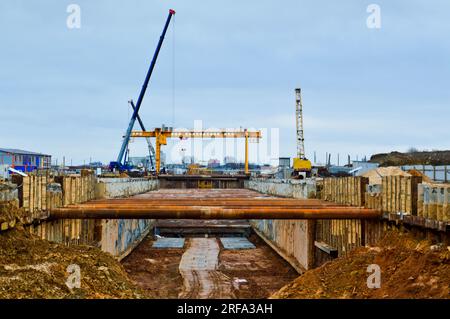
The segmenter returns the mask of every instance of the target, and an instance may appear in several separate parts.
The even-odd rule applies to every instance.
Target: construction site
[[[129,102],[129,115],[123,136],[116,138],[118,155],[108,163],[74,165],[66,159],[54,160],[50,155],[17,149],[17,145],[1,145],[0,155],[0,299],[431,299],[450,299],[450,170],[450,151],[425,153],[419,152],[381,154],[359,160],[348,159],[346,165],[331,165],[331,154],[326,154],[325,165],[307,156],[308,134],[304,127],[308,105],[302,99],[309,91],[298,87],[290,88],[290,120],[295,127],[295,149],[291,150],[292,157],[278,157],[275,165],[264,165],[252,160],[253,145],[266,137],[264,131],[250,128],[201,130],[159,126],[142,115],[143,104],[162,48],[176,13],[171,8],[158,36],[153,35],[157,43],[137,99]],[[241,141],[236,147],[240,160],[225,160],[223,164],[211,158],[201,161],[184,153],[182,164],[169,161],[164,150],[171,141],[205,140]],[[136,140],[143,140],[147,152],[139,159],[130,155]]]

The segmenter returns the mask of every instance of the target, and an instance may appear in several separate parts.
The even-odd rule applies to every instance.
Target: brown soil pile
[[[419,152],[404,153],[396,152],[377,154],[373,155],[370,160],[372,162],[378,163],[382,166],[391,166],[414,165],[445,165],[450,164],[450,150],[445,151]]]
[[[271,297],[280,299],[291,298],[408,298],[450,298],[450,252],[446,246],[431,246],[431,242],[414,240],[410,235],[393,231],[387,234],[385,238],[379,242],[376,247],[362,247],[353,251],[346,257],[342,257],[327,263],[316,269],[307,272],[276,293]],[[381,287],[377,289],[368,289],[367,284],[367,278],[371,273],[367,273],[367,267],[372,264],[378,264],[381,269]]]
[[[0,234],[0,299],[35,298],[55,299],[66,298],[74,299],[89,298],[138,298],[142,296],[141,292],[129,279],[121,265],[109,254],[102,252],[97,248],[85,246],[66,246],[39,239],[20,229],[15,229]],[[70,275],[67,271],[67,267],[72,264],[79,265],[81,272],[81,288],[69,289],[66,283]]]
[[[386,176],[411,176],[411,174],[404,172],[401,168],[395,167],[380,167],[375,169],[367,171],[361,176],[369,178],[369,183],[372,184],[382,184],[382,178]]]
[[[433,180],[426,175],[419,171],[415,169],[411,169],[406,172],[412,176],[422,177],[422,182],[424,183],[433,184],[434,182]]]
[[[10,201],[8,202],[0,202],[0,224],[4,223],[4,222],[8,223],[12,223],[18,221],[23,221],[26,216],[26,214],[23,209],[18,208],[18,204],[17,201]]]

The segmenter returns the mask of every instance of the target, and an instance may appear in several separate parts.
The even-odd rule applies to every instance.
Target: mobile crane
[[[133,112],[126,132],[123,139],[121,148],[118,156],[116,162],[110,162],[109,166],[111,170],[127,171],[133,168],[126,159],[127,148],[129,143],[132,131],[135,123],[139,116],[139,110],[141,106],[147,88],[152,74],[169,25],[173,15],[176,14],[174,10],[170,9],[163,31],[158,43],[152,60],[139,96],[136,105],[132,104],[133,108]],[[140,119],[139,119],[140,124],[144,132],[145,130]],[[150,153],[153,148],[150,143],[149,147]],[[150,158],[152,157],[150,154]]]
[[[301,88],[295,89],[296,99],[296,126],[297,148],[297,157],[293,159],[293,177],[303,179],[311,176],[312,165],[310,161],[306,158],[305,153],[304,139],[303,118],[303,109],[301,93]]]

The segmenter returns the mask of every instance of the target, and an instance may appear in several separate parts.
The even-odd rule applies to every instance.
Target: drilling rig
[[[301,88],[295,89],[296,99],[296,119],[297,151],[297,157],[293,159],[293,178],[303,179],[311,176],[312,165],[310,161],[306,158],[305,153],[304,139],[303,118],[303,109],[301,93]]]

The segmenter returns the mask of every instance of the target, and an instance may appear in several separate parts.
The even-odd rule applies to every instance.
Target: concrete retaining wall
[[[86,244],[100,247],[103,251],[108,252],[119,259],[125,257],[135,246],[139,244],[148,233],[153,226],[155,220],[66,220],[62,219],[53,221],[46,221],[43,219],[40,222],[37,219],[35,224],[30,224],[27,228],[29,231],[44,239],[69,245]],[[141,178],[136,179],[130,178],[102,178],[97,181],[95,188],[96,198],[100,199],[109,198],[127,197],[138,194],[158,189],[160,183],[155,179],[150,180]],[[0,193],[3,203],[12,199],[17,199],[17,189],[4,186],[0,189]],[[61,196],[61,187],[59,191]]]
[[[262,238],[295,268],[299,272],[313,268],[314,248],[314,221],[298,220],[252,220],[251,223],[255,231]],[[251,179],[245,183],[246,188],[254,190],[263,193],[281,197],[302,198],[311,198],[315,196],[316,188],[315,180],[307,180],[303,181],[297,180],[279,180]]]
[[[155,179],[135,178],[99,178],[96,185],[96,198],[100,199],[109,198],[128,197],[137,194],[144,193],[149,191],[159,189],[159,181]]]
[[[315,198],[316,192],[316,184],[314,180],[301,180],[263,179],[251,179],[245,182],[245,187],[265,194],[269,194],[274,196],[296,198]]]
[[[153,226],[155,220],[124,220],[102,220],[101,225],[101,235],[100,246],[102,250],[108,252],[121,259],[128,255],[145,237]],[[130,178],[99,178],[96,187],[96,198],[113,198],[126,197],[158,189],[159,185],[159,180],[155,180]]]

